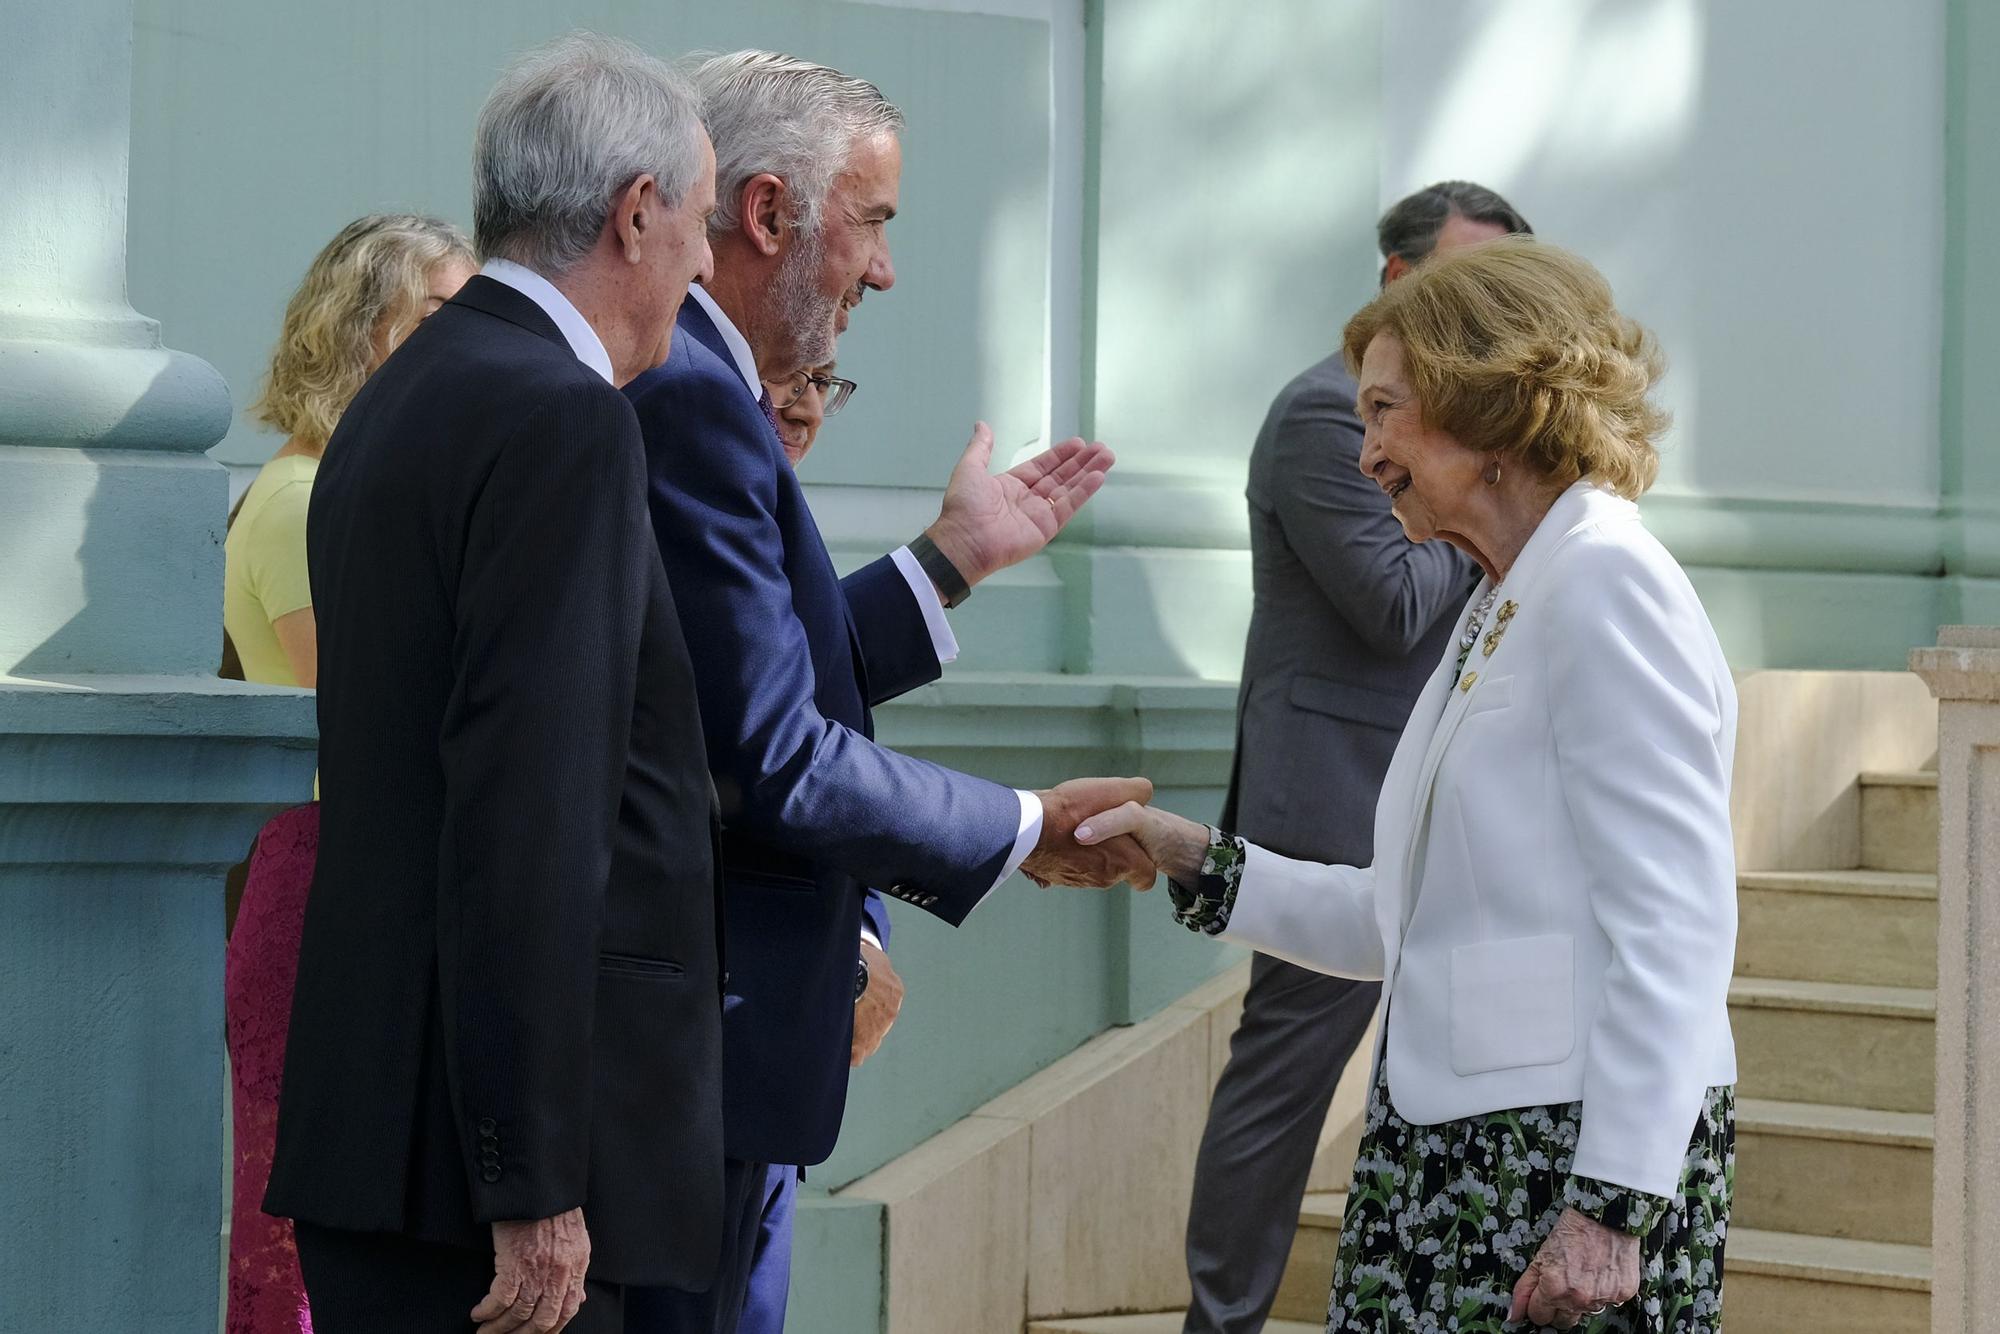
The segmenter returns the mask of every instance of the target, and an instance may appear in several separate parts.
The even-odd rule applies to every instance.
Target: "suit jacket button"
[[[497,1130],[497,1124],[493,1118],[481,1118],[477,1124],[478,1133],[483,1137],[492,1137]]]
[[[501,1179],[502,1174],[500,1168],[489,1164],[482,1171],[482,1179],[489,1184],[496,1183]]]

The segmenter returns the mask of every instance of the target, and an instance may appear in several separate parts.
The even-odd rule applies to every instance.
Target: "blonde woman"
[[[1649,1334],[1716,1334],[1732,1183],[1734,1052],[1726,1004],[1737,926],[1728,794],[1737,706],[1729,668],[1693,588],[1633,504],[1654,480],[1663,415],[1650,402],[1661,361],[1651,336],[1618,312],[1603,278],[1583,260],[1529,239],[1503,239],[1425,261],[1350,321],[1343,341],[1365,435],[1360,463],[1414,541],[1448,540],[1486,573],[1407,723],[1376,804],[1372,866],[1321,865],[1285,858],[1224,832],[1132,805],[1088,819],[1076,831],[1084,843],[1132,832],[1167,875],[1180,922],[1324,973],[1384,981],[1374,1085],[1340,1241],[1327,1329],[1342,1334],[1498,1334],[1530,1328]]]
[[[370,374],[421,321],[447,301],[476,270],[469,242],[449,223],[414,215],[374,215],[350,223],[316,257],[289,304],[257,413],[287,438],[250,487],[230,527],[225,546],[224,620],[246,680],[265,684],[312,687],[317,681],[317,641],[305,547],[308,500],[320,457],[343,410]],[[227,1039],[232,1060],[235,1164],[226,1334],[297,1334],[312,1329],[289,1222],[260,1212],[274,1149],[278,1097],[304,908],[319,835],[316,801],[275,816],[260,832],[228,946],[226,973]]]

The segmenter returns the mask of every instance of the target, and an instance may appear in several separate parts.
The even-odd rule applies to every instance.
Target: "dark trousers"
[[[390,1234],[349,1232],[301,1222],[296,1225],[296,1242],[316,1334],[465,1334],[475,1328],[469,1313],[488,1293],[495,1273],[492,1251],[471,1251]],[[587,1281],[585,1301],[566,1334],[626,1334],[623,1289],[616,1285]]]
[[[784,1287],[789,1278],[791,1204],[797,1181],[796,1167],[725,1159],[722,1255],[716,1279],[707,1292],[694,1293],[672,1288],[631,1288],[627,1290],[627,1329],[630,1334],[777,1334],[784,1320]],[[782,1237],[781,1254],[771,1243]],[[777,1325],[764,1324],[774,1313]],[[772,1287],[777,1289],[774,1309]]]
[[[1197,1161],[1186,1241],[1192,1298],[1183,1334],[1255,1334],[1263,1329],[1295,1237],[1306,1181],[1339,1077],[1366,1031],[1380,995],[1380,984],[1330,977],[1257,953],[1243,1014],[1213,1098]]]

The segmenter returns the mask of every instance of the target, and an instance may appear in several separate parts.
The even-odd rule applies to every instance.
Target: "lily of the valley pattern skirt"
[[[1378,1069],[1346,1210],[1326,1328],[1332,1334],[1515,1334],[1527,1327],[1504,1323],[1515,1285],[1564,1208],[1564,1187],[1578,1140],[1581,1103],[1507,1111],[1422,1128],[1403,1122],[1388,1102],[1386,1072]],[[1711,1089],[1692,1138],[1677,1194],[1641,1242],[1642,1274],[1638,1297],[1578,1325],[1587,1334],[1715,1334],[1721,1327],[1722,1268],[1734,1169],[1734,1092],[1727,1087]]]

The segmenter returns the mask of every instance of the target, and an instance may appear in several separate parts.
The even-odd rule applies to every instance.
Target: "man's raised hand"
[[[994,441],[990,428],[984,422],[976,424],[973,436],[949,480],[940,515],[926,532],[970,586],[1041,551],[1102,485],[1116,458],[1107,446],[1073,437],[1000,474],[989,473]]]

